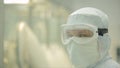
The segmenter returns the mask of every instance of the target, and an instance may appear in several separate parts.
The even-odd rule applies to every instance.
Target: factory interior
[[[109,19],[109,34],[111,38],[111,44],[109,52],[112,57],[116,62],[120,63],[120,15],[120,7],[119,9],[120,4],[120,0],[0,0],[0,68],[69,68],[73,65],[72,64],[69,59],[64,46],[61,41],[61,25],[66,23],[69,15],[70,14],[74,11],[81,8],[86,7],[92,7],[97,8],[103,11],[108,15]]]

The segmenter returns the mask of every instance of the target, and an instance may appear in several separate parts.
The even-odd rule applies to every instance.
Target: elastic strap
[[[98,28],[98,35],[102,36],[106,33],[108,33],[108,29],[106,28]]]

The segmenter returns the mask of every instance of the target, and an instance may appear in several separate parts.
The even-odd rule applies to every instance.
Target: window
[[[29,0],[4,0],[4,4],[28,4],[29,2]]]

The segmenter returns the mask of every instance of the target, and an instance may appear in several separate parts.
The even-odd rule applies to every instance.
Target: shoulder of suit
[[[97,65],[96,68],[120,68],[120,64],[119,64],[115,61],[111,59],[109,60],[108,60],[104,62],[102,62],[102,63]]]

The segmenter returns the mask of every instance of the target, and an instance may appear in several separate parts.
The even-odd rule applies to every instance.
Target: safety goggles
[[[62,42],[64,43],[69,40],[73,38],[74,37],[81,39],[84,39],[84,42],[82,43],[89,41],[90,41],[98,37],[99,36],[97,35],[102,36],[106,33],[108,33],[108,29],[106,28],[98,28],[95,26],[89,24],[85,24],[81,23],[82,24],[78,24],[72,25],[74,24],[68,25],[69,24],[63,25],[62,26]]]
[[[85,29],[73,29],[71,30],[67,30],[66,32],[66,36],[69,37],[74,37],[72,36],[81,37],[92,37],[93,36],[93,32],[91,30]]]
[[[68,25],[62,25],[62,42],[64,43],[69,40],[73,38],[74,37],[86,40],[83,42],[83,43],[87,41],[90,41],[98,37],[98,28],[92,25],[86,24],[79,24],[75,25],[77,24],[73,25],[74,24],[70,25],[66,24]]]

